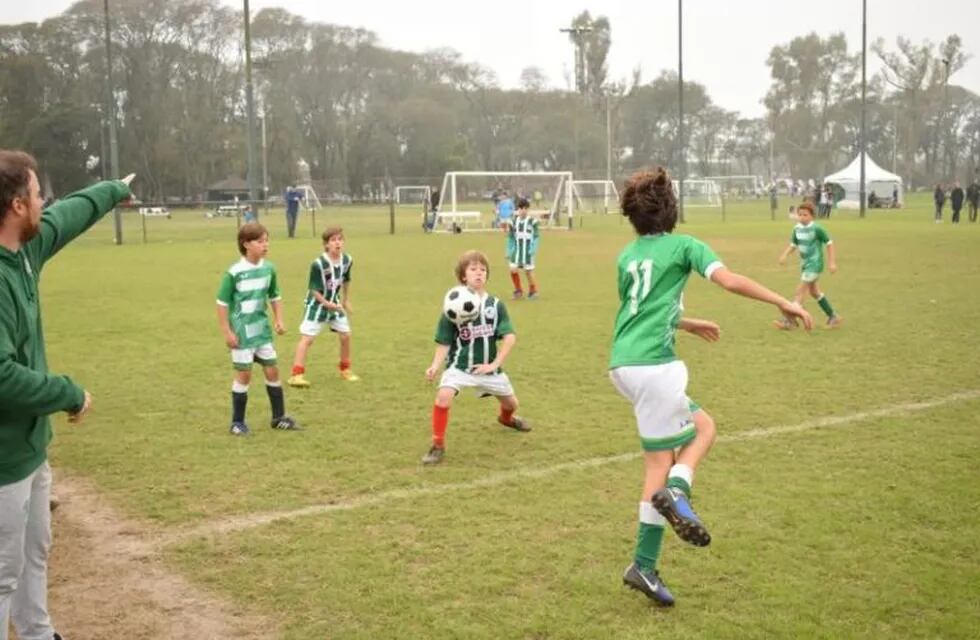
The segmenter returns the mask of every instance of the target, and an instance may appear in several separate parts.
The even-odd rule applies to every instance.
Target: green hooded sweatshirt
[[[60,411],[75,411],[83,407],[84,391],[66,376],[48,375],[39,304],[38,285],[40,273],[45,263],[69,242],[92,226],[130,194],[128,186],[121,181],[105,181],[70,195],[47,208],[41,216],[39,234],[14,253],[0,245],[0,486],[18,482],[33,473],[46,459],[48,444],[52,437],[49,414]]]

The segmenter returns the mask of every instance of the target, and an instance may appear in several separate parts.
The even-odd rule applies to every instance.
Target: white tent
[[[899,206],[904,203],[904,195],[902,179],[898,176],[887,171],[878,166],[869,156],[865,153],[865,183],[866,198],[873,191],[878,198],[891,201],[894,190],[897,186]],[[824,182],[839,185],[844,191],[844,198],[837,203],[837,207],[855,209],[860,208],[860,154],[845,168],[824,178]]]

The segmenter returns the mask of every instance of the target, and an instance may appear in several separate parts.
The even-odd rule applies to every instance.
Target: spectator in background
[[[778,208],[778,187],[776,181],[772,181],[768,189],[769,193],[769,200],[771,215],[774,219],[775,213]]]
[[[941,184],[937,184],[934,193],[935,215],[935,223],[941,223],[943,218],[943,209],[945,202],[945,193]]]
[[[879,203],[878,198],[876,193],[873,189],[868,196],[868,208],[879,208]]]
[[[954,182],[953,188],[950,194],[950,199],[952,210],[952,223],[959,224],[960,212],[962,208],[964,199],[964,191],[960,186],[959,182]]]
[[[980,181],[976,179],[967,187],[966,196],[969,206],[969,219],[971,223],[975,223],[977,221],[978,213],[978,205],[980,205]]]
[[[303,193],[297,189],[292,185],[287,187],[284,198],[286,205],[286,211],[287,233],[290,238],[295,237],[295,230],[297,222],[299,210],[299,206],[304,197]]]
[[[497,204],[496,213],[497,213],[496,226],[505,226],[509,225],[513,217],[514,209],[514,202],[509,196],[507,191],[503,191],[500,196],[500,200]]]
[[[430,193],[429,202],[429,210],[425,218],[424,225],[423,224],[425,232],[430,232],[433,230],[440,202],[441,195],[438,188],[433,188]]]
[[[892,197],[891,208],[898,208],[900,203],[899,202],[899,194],[897,185],[893,186]]]

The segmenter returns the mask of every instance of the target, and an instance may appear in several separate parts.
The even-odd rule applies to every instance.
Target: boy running
[[[271,428],[281,430],[299,430],[298,424],[285,413],[284,395],[277,366],[277,355],[272,343],[272,332],[266,312],[266,305],[272,305],[275,330],[280,335],[285,332],[282,320],[281,298],[274,265],[265,259],[268,250],[269,236],[264,226],[255,222],[242,225],[238,234],[238,247],[242,258],[224,273],[217,295],[217,312],[219,325],[231,354],[235,375],[232,387],[232,418],[230,433],[237,436],[251,435],[245,417],[253,362],[258,362],[263,368],[272,411]]]
[[[711,537],[689,503],[694,470],[710,448],[715,436],[714,422],[685,394],[689,372],[674,350],[676,329],[683,329],[710,341],[719,339],[719,326],[707,321],[681,318],[681,296],[692,270],[731,292],[778,306],[785,315],[802,320],[808,330],[813,322],[805,310],[750,279],[727,270],[707,245],[691,236],[671,234],[677,222],[677,205],[670,178],[664,169],[639,171],[630,178],[621,197],[622,213],[629,218],[638,237],[623,250],[618,259],[618,274],[620,306],[616,319],[610,364],[610,377],[617,390],[632,403],[645,459],[645,475],[639,510],[639,527],[634,559],[623,574],[623,584],[640,591],[657,604],[671,607],[675,599],[655,570],[667,522],[682,539],[697,546],[709,545]]]
[[[520,299],[524,295],[518,269],[524,269],[528,282],[528,299],[532,300],[538,297],[537,283],[534,275],[535,263],[535,256],[540,237],[539,222],[537,218],[529,216],[530,203],[526,198],[520,198],[517,202],[517,216],[505,227],[508,234],[507,256],[510,268],[510,275],[514,286],[513,299]]]
[[[443,362],[447,366],[440,380],[432,412],[432,446],[422,460],[424,465],[441,463],[445,455],[445,439],[449,410],[456,395],[464,388],[474,387],[479,397],[496,396],[501,410],[496,420],[502,425],[520,432],[532,430],[525,420],[515,415],[519,404],[507,374],[500,368],[517,341],[505,304],[485,291],[489,274],[489,264],[485,255],[477,251],[468,251],[459,258],[455,271],[457,280],[471,289],[481,298],[480,313],[475,319],[461,326],[456,326],[441,313],[435,336],[436,347],[432,362],[425,372],[426,380],[433,381]]]
[[[826,296],[818,288],[817,281],[824,269],[823,246],[827,246],[828,268],[831,274],[837,271],[835,246],[824,228],[813,220],[814,216],[813,205],[806,201],[797,208],[797,223],[792,231],[790,243],[779,257],[779,264],[784,265],[789,254],[795,250],[799,250],[801,261],[801,281],[797,287],[794,297],[794,302],[801,305],[807,291],[813,297],[827,316],[827,328],[838,327],[843,320],[836,313]],[[782,330],[790,330],[796,325],[785,317],[774,322],[775,327]]]
[[[288,384],[295,387],[310,387],[310,382],[304,378],[306,354],[325,324],[338,335],[340,347],[339,376],[344,380],[354,382],[361,380],[351,369],[351,330],[348,316],[351,312],[350,289],[352,257],[343,251],[345,238],[341,227],[330,227],[322,233],[324,253],[313,261],[310,270],[308,292],[305,300],[304,315],[299,329],[301,336],[296,348],[295,358]]]

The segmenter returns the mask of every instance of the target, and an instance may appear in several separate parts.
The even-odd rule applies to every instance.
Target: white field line
[[[474,480],[395,490],[353,498],[342,502],[314,505],[292,510],[249,514],[221,519],[190,528],[163,535],[157,543],[170,544],[201,536],[207,536],[252,528],[279,521],[306,516],[353,510],[397,501],[498,486],[521,480],[543,478],[566,472],[593,468],[641,458],[642,452],[630,452],[616,455],[597,457],[533,469],[518,469],[501,472]],[[843,415],[811,419],[797,424],[768,427],[719,436],[717,441],[732,442],[841,426],[872,419],[922,411],[980,397],[980,390],[969,390],[926,401],[899,404],[888,407]]]

